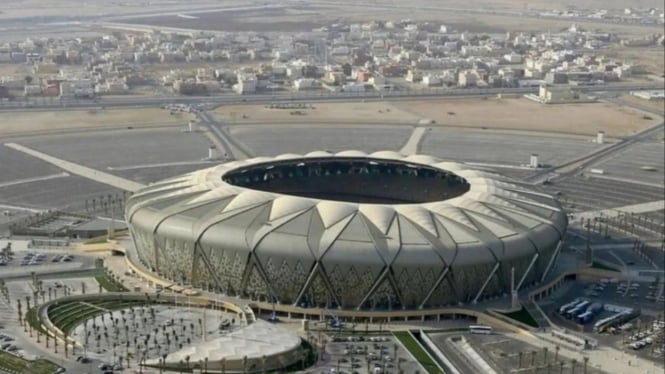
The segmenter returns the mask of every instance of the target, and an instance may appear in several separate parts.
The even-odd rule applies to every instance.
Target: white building
[[[437,86],[441,85],[441,80],[438,76],[430,75],[425,75],[422,80],[422,84],[426,86]]]
[[[238,72],[237,79],[238,83],[234,86],[234,90],[239,94],[255,93],[258,81],[255,73]]]
[[[302,78],[294,81],[293,85],[295,89],[299,91],[301,90],[312,89],[320,87],[320,83],[318,80],[311,78]]]

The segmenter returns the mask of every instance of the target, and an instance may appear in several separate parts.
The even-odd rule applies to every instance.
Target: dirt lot
[[[314,122],[354,123],[358,124],[367,123],[385,123],[416,124],[420,116],[393,107],[391,103],[383,102],[371,102],[367,103],[319,103],[313,104],[313,110],[309,105],[305,108],[283,109],[269,109],[262,105],[246,105],[224,106],[214,110],[216,115],[220,116],[220,120],[234,123],[269,122],[309,123]],[[290,114],[297,111],[303,114]]]
[[[26,135],[36,133],[61,132],[71,130],[124,128],[129,126],[136,127],[163,126],[183,126],[192,118],[189,114],[179,113],[171,116],[167,110],[152,108],[138,109],[116,109],[83,111],[79,110],[64,111],[22,112],[2,112],[2,123],[0,123],[0,136]]]
[[[316,103],[313,109],[269,109],[260,105],[246,105],[226,106],[218,108],[215,113],[222,122],[238,124],[243,123],[276,123],[311,124],[322,123],[355,124],[406,124],[413,125],[423,118],[429,118],[436,121],[436,126],[474,130],[483,129],[516,132],[535,132],[559,136],[563,135],[588,137],[593,136],[599,131],[605,131],[607,137],[618,137],[632,134],[657,123],[660,119],[653,115],[653,120],[643,119],[641,112],[628,108],[606,103],[547,105],[521,99],[457,99],[384,102],[354,103]],[[304,115],[290,115],[295,110],[303,111]]]
[[[661,100],[646,100],[627,94],[620,97],[621,100],[628,103],[632,103],[646,107],[647,107],[662,111],[665,110],[665,101]]]
[[[218,108],[215,113],[223,122],[236,123],[286,122],[295,124],[338,123],[372,124],[416,124],[420,118],[429,118],[436,121],[436,126],[474,130],[484,129],[502,131],[535,132],[586,137],[593,136],[599,131],[604,131],[608,138],[629,135],[657,123],[660,119],[652,115],[653,119],[644,119],[641,112],[628,108],[605,103],[550,105],[539,104],[525,99],[469,99],[451,100],[433,100],[357,103],[323,103],[315,104],[315,109],[269,109],[259,105],[237,105]],[[291,115],[290,111],[301,110],[304,115]]]
[[[659,118],[648,120],[642,118],[643,114],[633,109],[606,103],[574,104],[544,105],[521,98],[519,99],[474,99],[395,102],[394,107],[419,116],[434,119],[439,126],[448,126],[505,130],[531,131],[558,134],[585,135],[594,135],[599,131],[604,131],[608,137],[613,137],[629,135],[659,122]]]

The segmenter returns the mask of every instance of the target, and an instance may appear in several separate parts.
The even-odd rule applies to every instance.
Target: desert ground
[[[620,96],[621,100],[627,103],[636,104],[645,107],[651,108],[656,110],[665,111],[665,101],[661,100],[655,100],[649,101],[633,96],[629,94],[625,94]]]
[[[650,115],[651,119],[645,119],[642,112],[630,108],[607,103],[544,105],[523,98],[515,99],[507,99],[442,99],[390,102],[346,103],[316,103],[312,109],[269,109],[262,105],[246,105],[224,106],[215,110],[215,114],[223,123],[236,124],[284,123],[301,124],[387,124],[406,124],[415,125],[420,119],[429,118],[437,123],[433,126],[472,130],[492,130],[506,132],[530,132],[548,134],[559,137],[563,135],[587,138],[594,135],[599,131],[605,131],[607,137],[619,137],[629,135],[656,124],[661,120],[658,116]],[[299,110],[305,114],[295,116],[289,113],[295,110]]]
[[[395,107],[436,121],[439,126],[446,126],[466,128],[525,131],[558,134],[581,135],[594,135],[599,131],[604,131],[608,137],[619,137],[629,135],[659,123],[662,119],[654,115],[650,115],[651,119],[645,119],[643,113],[634,109],[603,102],[578,104],[541,104],[522,98],[517,99],[476,99],[417,101],[396,102]]]
[[[326,122],[359,124],[366,123],[407,124],[415,125],[420,118],[417,114],[413,114],[396,108],[389,102],[358,102],[356,103],[325,103],[305,104],[307,108],[281,109],[271,109],[263,105],[232,105],[219,107],[214,112],[223,122],[238,123],[282,122],[289,123],[301,123]],[[291,113],[299,110],[300,115]]]
[[[183,126],[193,117],[189,114],[179,112],[171,116],[167,110],[155,108],[133,108],[131,109],[115,109],[52,111],[22,112],[3,112],[0,127],[0,136],[8,136],[65,132],[73,130],[77,131],[89,129],[94,130],[133,127]]]

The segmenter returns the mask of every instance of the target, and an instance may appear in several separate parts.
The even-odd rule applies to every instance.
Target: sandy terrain
[[[247,105],[225,106],[216,109],[215,113],[221,121],[232,124],[273,123],[283,123],[315,125],[319,123],[352,124],[402,124],[415,125],[420,119],[427,118],[435,120],[437,126],[460,129],[477,130],[491,130],[516,133],[536,132],[560,137],[564,135],[587,138],[602,130],[608,138],[629,135],[659,122],[661,119],[654,115],[652,120],[644,119],[643,113],[629,108],[607,103],[544,105],[521,98],[519,99],[458,99],[382,102],[354,103],[316,103],[314,109],[299,109],[307,114],[291,116],[290,112],[298,109],[268,109],[261,105]]]
[[[531,131],[558,134],[594,135],[599,131],[604,131],[609,138],[628,135],[658,123],[660,118],[649,120],[642,118],[643,114],[633,109],[606,103],[544,105],[521,98],[519,99],[474,99],[395,102],[395,107],[417,115],[435,120],[438,126],[447,126],[509,130]]]
[[[78,110],[64,111],[14,112],[2,112],[2,123],[0,123],[0,136],[25,135],[35,133],[61,132],[71,130],[96,129],[107,129],[128,127],[171,126],[183,126],[192,118],[189,114],[179,113],[170,116],[169,111],[155,108],[141,108],[139,109],[117,109],[84,111]]]
[[[394,107],[388,102],[374,102],[360,103],[317,103],[313,105],[314,109],[269,109],[262,105],[246,105],[224,106],[217,108],[214,112],[221,121],[235,123],[270,122],[309,123],[318,122],[357,123],[355,124],[370,123],[385,123],[416,124],[420,117]],[[303,115],[290,115],[294,111],[302,111]]]
[[[620,96],[621,100],[627,103],[633,103],[641,106],[663,111],[665,110],[665,102],[662,100],[650,100],[652,101],[642,99],[628,94]]]

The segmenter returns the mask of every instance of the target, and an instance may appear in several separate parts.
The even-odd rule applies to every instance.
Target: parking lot
[[[75,270],[93,269],[96,257],[71,251],[51,249],[31,249],[26,247],[29,241],[18,241],[14,240],[12,248],[13,255],[9,258],[0,254],[0,270],[2,277],[6,279],[29,276],[33,272],[38,275],[41,274]],[[0,248],[4,248],[7,242],[6,240],[0,240]]]
[[[540,163],[546,165],[556,165],[568,160],[585,154],[597,149],[599,145],[582,140],[576,139],[539,136],[532,136],[520,134],[503,134],[495,132],[461,131],[456,131],[436,129],[426,135],[421,146],[421,152],[446,159],[459,161],[516,165],[528,164],[531,154],[538,154]]]
[[[642,142],[637,145],[631,146],[620,152],[615,153],[612,158],[607,159],[600,163],[593,167],[603,169],[608,177],[622,178],[641,181],[645,183],[663,185],[663,171],[665,167],[665,144],[662,142]]]
[[[488,335],[465,334],[461,335],[480,356],[497,372],[510,373],[521,368],[525,373],[558,373],[561,369],[565,373],[571,373],[573,362],[561,356],[551,349],[547,351],[519,340],[513,339],[506,335],[499,333]],[[452,337],[461,334],[443,333],[431,333],[429,335],[441,351],[459,368],[469,368],[463,373],[472,372],[473,362],[465,362],[460,358],[456,358],[456,354],[450,343]],[[595,368],[598,363],[588,362],[587,373],[599,374],[603,372]],[[582,361],[578,360],[575,365],[577,370],[581,373],[584,365]]]
[[[401,370],[405,373],[425,373],[425,371],[397,339],[390,335],[374,336],[353,335],[346,337],[333,338],[326,344],[324,358],[313,368],[306,371],[308,373],[356,373],[360,374],[397,373]]]
[[[161,129],[146,129],[99,131],[64,135],[36,136],[15,140],[20,144],[59,158],[101,170],[110,167],[120,167],[141,164],[150,164],[200,160],[208,155],[208,149],[210,142],[201,132],[187,133],[178,128],[163,128]]]
[[[318,125],[314,126],[300,125],[285,126],[273,125],[263,125],[249,126],[235,126],[230,129],[232,137],[244,144],[256,156],[273,156],[285,153],[293,153],[302,154],[319,150],[327,150],[334,152],[352,149],[367,152],[372,152],[382,150],[393,150],[398,151],[406,142],[410,135],[412,130],[411,126],[394,126],[380,125],[366,126],[332,125],[325,127]]]
[[[634,308],[641,309],[642,314],[655,316],[661,313],[665,304],[661,295],[662,283],[656,284],[652,282],[628,282],[610,281],[603,286],[600,282],[576,282],[574,287],[570,287],[567,293],[557,298],[557,304],[553,306],[546,306],[553,311],[558,310],[559,307],[577,298],[587,300],[592,303],[610,304],[628,308]],[[605,317],[614,314],[610,312],[603,312],[586,324],[585,331],[592,331],[592,327],[594,322]]]
[[[620,207],[633,204],[662,200],[665,190],[660,187],[653,187],[618,181],[594,178],[589,178],[582,176],[576,176],[554,182],[544,187],[546,191],[552,194],[560,195],[559,199],[567,210],[572,211],[582,211]]]

